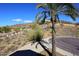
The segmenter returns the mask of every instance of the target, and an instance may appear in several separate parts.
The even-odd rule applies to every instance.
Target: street
[[[55,49],[59,48],[72,54],[73,55],[79,55],[79,38],[73,37],[65,37],[61,36],[63,37],[56,37],[55,40],[55,44],[57,48]],[[51,42],[52,44],[51,38],[49,41],[48,39],[49,45],[48,47],[52,48],[51,47]],[[64,52],[64,54],[65,54],[65,53]],[[66,53],[66,55],[67,55],[67,54]]]

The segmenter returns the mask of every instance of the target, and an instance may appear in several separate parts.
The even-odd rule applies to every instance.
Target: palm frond
[[[36,18],[36,22],[39,23],[39,22],[44,23],[47,16],[47,14],[46,16],[47,11],[43,11],[38,13],[37,12]],[[41,20],[41,21],[40,22],[40,20]]]
[[[43,12],[39,12],[36,14],[35,21],[37,24],[41,18],[43,17],[39,15],[43,14],[41,13]]]
[[[70,3],[64,3],[62,4],[68,7],[68,8],[72,8],[72,9],[76,10],[76,8],[74,8],[74,6]]]
[[[52,9],[53,5],[51,3],[47,3],[48,8],[51,9]]]
[[[44,16],[41,21],[42,25],[43,24],[45,23],[46,15],[45,13]]]
[[[75,21],[78,16],[79,18],[79,14],[75,9],[69,8],[67,10],[63,11],[63,14],[69,16]]]
[[[75,21],[78,16],[79,18],[79,14],[73,9],[70,8],[63,13],[64,14],[69,16]]]
[[[56,15],[57,22],[61,25],[62,25],[62,23],[60,19],[59,20],[59,15]]]
[[[46,9],[46,4],[44,3],[45,4],[39,3],[41,4],[38,4],[36,8],[41,8]]]
[[[68,16],[70,16],[75,22],[76,18],[76,17],[70,14],[64,14]]]

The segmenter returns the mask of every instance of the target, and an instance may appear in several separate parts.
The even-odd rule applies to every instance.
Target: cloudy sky
[[[36,6],[37,4],[26,3],[26,4],[23,3],[19,4],[21,3],[17,4],[8,3],[4,4],[3,3],[1,4],[0,2],[0,26],[10,25],[19,24],[26,23],[30,23],[34,21],[35,20],[35,16],[37,13],[37,12],[41,11],[41,9],[37,9]],[[69,17],[66,17],[62,15],[61,14],[60,19],[62,19],[67,21],[71,21],[73,20]],[[74,6],[78,8],[79,8],[78,6],[79,4],[75,4]],[[77,18],[77,22],[79,22],[78,20],[79,18]]]

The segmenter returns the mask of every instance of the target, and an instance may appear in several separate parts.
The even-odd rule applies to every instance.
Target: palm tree
[[[56,55],[55,52],[55,44],[54,35],[56,31],[55,30],[55,23],[57,22],[61,23],[60,18],[59,20],[59,15],[64,15],[69,16],[74,20],[76,20],[76,16],[77,18],[79,15],[77,11],[72,4],[64,3],[59,4],[61,3],[46,3],[42,4],[38,4],[37,7],[37,8],[41,8],[44,9],[40,12],[38,12],[38,14],[36,16],[36,21],[37,23],[41,22],[43,24],[47,18],[48,19],[51,21],[52,27],[51,26],[52,30],[52,54],[53,56]]]
[[[36,47],[36,49],[39,43],[44,50],[45,51],[50,55],[48,56],[52,56],[52,52],[51,54],[50,52],[46,46],[45,47],[44,43],[49,44],[43,40],[42,41],[43,37],[43,32],[41,28],[40,28],[38,24],[34,24],[32,28],[33,28],[34,32],[31,32],[35,35],[32,36],[32,44],[36,43],[37,41]]]

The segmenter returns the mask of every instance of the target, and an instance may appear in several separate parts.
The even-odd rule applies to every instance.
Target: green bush
[[[28,36],[31,41],[35,40],[39,41],[38,40],[43,38],[43,31],[41,27],[37,24],[35,25],[34,23],[33,26],[32,30],[28,31]]]
[[[4,32],[3,31],[1,27],[0,28],[0,33]]]
[[[0,33],[4,33],[3,32],[7,33],[11,31],[11,28],[7,26],[3,26],[5,27],[0,27]]]

